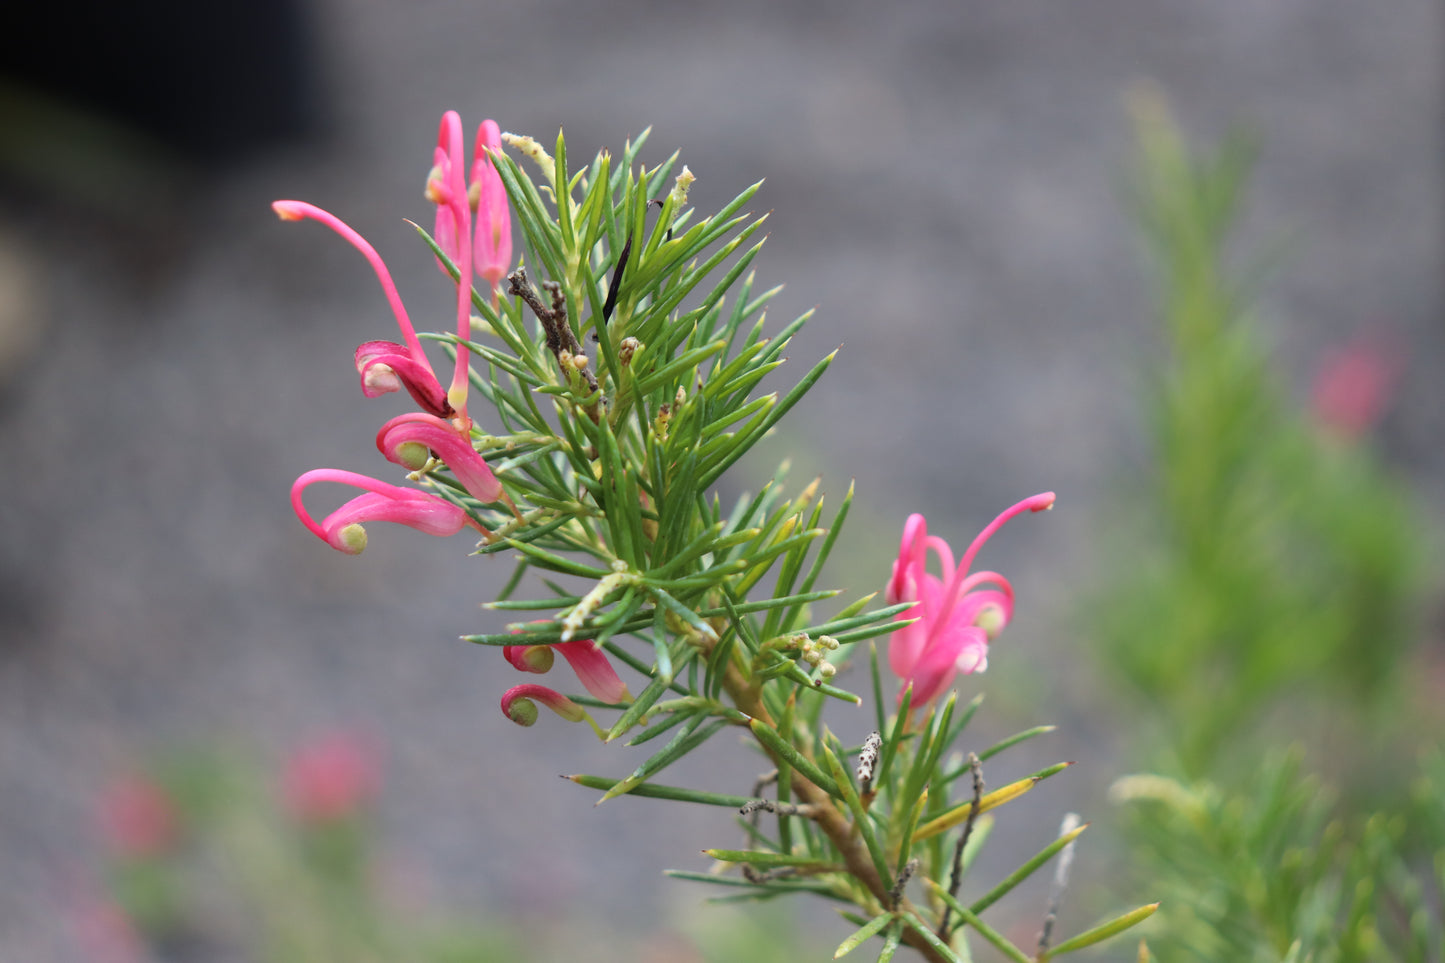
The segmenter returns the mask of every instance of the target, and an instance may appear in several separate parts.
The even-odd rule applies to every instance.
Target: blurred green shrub
[[[1209,782],[1190,784],[1152,775],[1126,777],[1116,783],[1112,794],[1126,806],[1137,870],[1163,902],[1163,911],[1146,926],[1149,947],[1165,960],[1202,960],[1238,963],[1399,963],[1440,959],[1445,879],[1445,757],[1435,751],[1424,758],[1410,814],[1346,819],[1331,818],[1332,800],[1316,780],[1301,775],[1297,756],[1273,757],[1240,791],[1228,794]]]
[[[1113,540],[1108,589],[1090,601],[1086,622],[1108,677],[1120,679],[1155,712],[1157,730],[1187,775],[1204,775],[1226,746],[1235,747],[1278,699],[1373,708],[1389,703],[1409,646],[1425,552],[1423,528],[1402,489],[1388,478],[1367,446],[1329,420],[1329,412],[1312,419],[1291,397],[1249,309],[1249,293],[1260,272],[1232,272],[1223,250],[1238,213],[1253,151],[1245,138],[1234,136],[1213,154],[1192,156],[1158,97],[1136,97],[1138,144],[1133,201],[1158,272],[1157,298],[1164,353],[1146,389],[1154,462],[1130,511],[1131,527]],[[1361,380],[1361,366],[1346,366],[1335,377],[1357,379],[1335,395],[1377,414],[1388,379]]]

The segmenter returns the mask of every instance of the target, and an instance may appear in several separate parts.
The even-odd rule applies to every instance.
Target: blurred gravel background
[[[1057,785],[1032,813],[1047,824],[1068,808],[1099,815],[1108,778],[1124,769],[1096,712],[1070,626],[1071,600],[1096,572],[1093,548],[1145,451],[1136,387],[1151,346],[1148,275],[1121,198],[1131,137],[1123,94],[1146,80],[1164,91],[1189,134],[1211,142],[1237,121],[1254,127],[1263,146],[1240,250],[1294,239],[1261,307],[1287,373],[1301,383],[1323,350],[1363,329],[1387,331],[1409,362],[1378,444],[1417,484],[1433,521],[1445,514],[1442,292],[1442,9],[1437,0],[1147,0],[848,3],[320,2],[308,9],[319,124],[306,140],[232,164],[135,162],[134,182],[70,175],[61,126],[55,163],[5,169],[0,220],[0,698],[0,961],[77,960],[66,915],[96,853],[93,801],[106,781],[155,748],[221,740],[275,759],[309,731],[356,726],[389,745],[383,815],[388,844],[438,905],[634,940],[668,913],[695,914],[701,892],[661,878],[663,867],[701,868],[698,848],[735,841],[728,813],[623,799],[594,810],[591,793],[557,783],[559,772],[625,773],[641,759],[550,719],[519,731],[495,707],[509,676],[499,655],[455,640],[505,621],[479,609],[511,571],[508,562],[466,558],[467,545],[377,525],[365,556],[344,559],[303,531],[285,503],[290,480],[312,466],[383,473],[371,437],[397,405],[360,397],[350,359],[358,341],[394,335],[394,324],[362,259],[317,225],[279,225],[267,206],[276,197],[307,199],[341,215],[383,252],[419,327],[447,327],[449,291],[402,217],[430,221],[421,191],[441,110],[550,140],[563,125],[574,159],[654,126],[644,158],[654,164],[680,146],[704,213],[764,177],[756,209],[773,211],[758,285],[789,284],[769,313],[778,324],[817,304],[820,313],[789,350],[799,367],[843,344],[839,360],[769,451],[792,451],[799,484],[819,472],[834,498],[856,477],[861,499],[834,578],[855,592],[882,586],[904,515],[922,509],[938,532],[964,542],[999,509],[1034,490],[1059,490],[1056,512],[1012,525],[986,555],[1020,590],[1020,614],[990,661],[1003,697],[979,718],[984,735],[1053,720],[1071,728],[1013,765],[1077,758],[1092,775]],[[743,792],[753,762],[722,743],[689,771],[711,789]],[[754,485],[768,465],[738,471],[729,490]],[[1029,693],[1042,670],[1050,705]],[[197,109],[229,116],[201,90]],[[103,151],[83,159],[115,174]]]

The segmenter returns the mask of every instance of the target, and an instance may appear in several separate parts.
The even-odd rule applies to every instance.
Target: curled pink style
[[[337,550],[347,554],[359,554],[366,548],[367,536],[363,523],[373,521],[388,521],[408,526],[424,533],[441,536],[454,535],[467,525],[487,534],[464,510],[437,496],[422,491],[395,486],[357,473],[334,469],[316,469],[302,474],[293,484],[291,495],[293,509],[303,524],[314,534]],[[362,489],[364,493],[347,502],[317,523],[305,508],[303,498],[304,489],[317,482],[334,482]]]

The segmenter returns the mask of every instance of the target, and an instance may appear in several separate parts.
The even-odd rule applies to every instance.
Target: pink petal
[[[501,152],[500,129],[494,120],[486,119],[479,128],[474,146],[470,188],[477,192],[475,256],[477,272],[495,287],[506,273],[512,258],[512,247],[510,217],[505,188],[487,151]]]
[[[360,375],[363,393],[368,397],[377,397],[404,387],[419,406],[429,413],[441,417],[448,417],[454,413],[445,391],[439,383],[424,356],[417,358],[402,345],[385,341],[370,341],[359,345],[355,354],[355,364]]]
[[[550,645],[509,645],[503,647],[503,654],[507,661],[520,671],[537,674],[544,674],[553,667],[554,658]]]
[[[469,432],[463,432],[446,420],[427,413],[409,413],[390,419],[377,434],[377,447],[390,462],[413,468],[397,453],[400,446],[409,444],[422,445],[436,454],[447,466],[471,495],[486,504],[502,499],[503,488],[484,459],[472,446]]]
[[[605,653],[589,639],[555,644],[551,647],[562,654],[574,671],[582,685],[597,699],[611,703],[622,703],[631,700],[630,692],[613,668]]]

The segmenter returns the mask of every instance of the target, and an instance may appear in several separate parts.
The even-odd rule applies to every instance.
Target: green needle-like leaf
[[[979,933],[985,939],[1008,958],[1016,963],[1033,963],[1027,955],[1005,937],[984,923],[977,914],[959,904],[955,898],[933,881],[926,879],[925,883],[933,893]]]
[[[832,778],[828,776],[810,759],[805,756],[774,729],[755,717],[749,724],[752,731],[761,743],[794,769],[831,796],[841,799],[841,791]]]
[[[1150,917],[1158,908],[1158,902],[1139,907],[1108,922],[1062,942],[1048,952],[1042,959],[1047,959],[1090,946],[1116,935]]]
[[[981,913],[1047,862],[1051,858],[1085,831],[1089,824],[1084,824],[1061,836],[1009,875],[986,894],[971,904],[970,909],[973,913]]]
[[[900,920],[889,928],[885,936],[884,946],[878,958],[877,963],[889,963],[892,959],[901,944],[904,925]]]
[[[984,795],[980,802],[979,814],[989,811],[1025,794],[1046,776],[1036,775],[1019,780]],[[915,840],[922,840],[936,835],[964,822],[967,818],[973,804],[970,800],[951,809],[918,828],[915,834]],[[1051,775],[1067,767],[1069,763],[1063,763],[1044,771]]]
[[[843,957],[880,932],[896,919],[893,913],[884,913],[872,919],[861,928],[840,943],[833,956],[834,960]]]
[[[643,783],[632,788],[629,794],[634,796],[664,799],[737,809],[751,801],[748,797],[743,797],[684,788],[659,785],[652,783]],[[561,777],[591,789],[609,791],[624,780],[590,775],[568,775]]]
[[[914,930],[933,949],[951,963],[963,963],[962,959],[946,944],[915,914],[911,912],[905,912],[900,915],[910,929]]]
[[[814,872],[844,871],[846,867],[834,861],[813,857],[765,851],[747,850],[703,849],[703,854],[719,861],[738,864],[746,864],[765,869],[788,867],[794,867]]]
[[[729,722],[725,719],[715,719],[705,725],[701,724],[707,716],[700,714],[694,719],[686,723],[661,751],[651,757],[633,772],[604,793],[598,801],[598,805],[611,799],[630,792],[649,778],[699,746]]]

